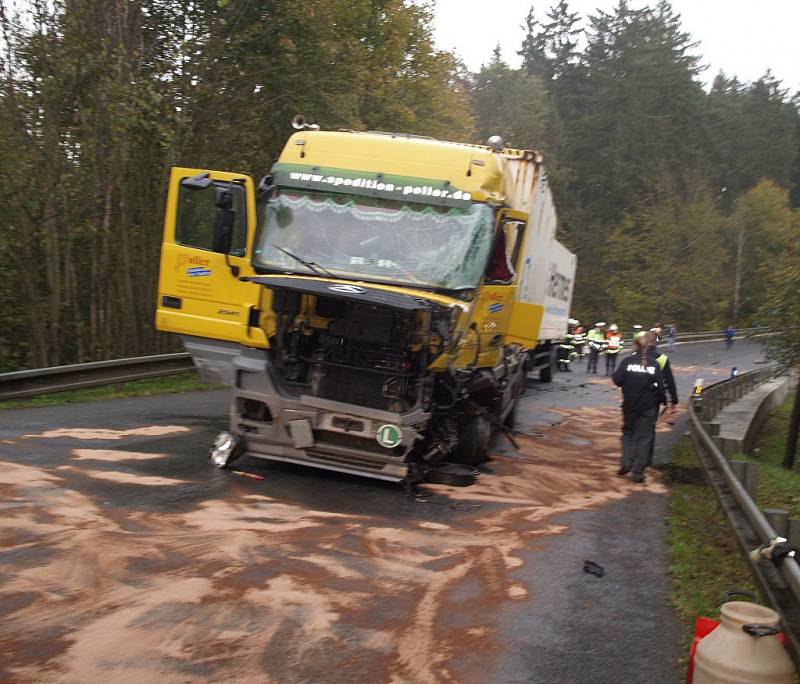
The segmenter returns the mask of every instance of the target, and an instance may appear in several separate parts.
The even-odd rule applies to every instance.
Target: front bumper
[[[290,396],[279,387],[266,352],[257,349],[243,348],[233,361],[233,391],[230,414],[230,430],[244,438],[246,454],[265,459],[290,462],[328,470],[354,474],[392,481],[401,481],[408,472],[406,458],[427,424],[430,415],[420,410],[403,413],[396,413],[310,396]],[[400,433],[399,443],[393,447],[382,446],[376,438],[380,428],[386,425],[396,426]],[[248,401],[266,404],[268,419],[256,419],[248,409]]]

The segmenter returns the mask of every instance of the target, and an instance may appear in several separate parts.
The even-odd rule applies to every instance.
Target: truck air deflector
[[[249,278],[249,282],[260,284],[272,290],[286,290],[328,298],[354,302],[367,303],[385,307],[408,311],[431,310],[435,305],[430,301],[407,294],[372,288],[361,284],[339,283],[313,278],[287,278],[279,276],[259,276]]]
[[[275,186],[293,188],[396,200],[453,207],[467,207],[471,204],[472,196],[470,192],[460,189],[447,180],[400,175],[390,173],[328,167],[313,166],[283,162],[278,162],[271,167]]]

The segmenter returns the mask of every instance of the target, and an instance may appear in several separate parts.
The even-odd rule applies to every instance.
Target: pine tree
[[[729,208],[738,196],[763,178],[770,178],[782,185],[789,185],[797,158],[798,122],[797,108],[787,99],[787,93],[769,72],[752,84],[741,84],[735,78],[729,79],[722,74],[716,77],[707,99],[709,152],[718,186],[724,189],[724,205]]]
[[[472,77],[471,92],[477,127],[478,139],[483,142],[491,135],[500,135],[509,146],[528,149],[548,150],[552,120],[552,106],[542,80],[519,69],[511,69],[501,58],[499,45],[495,50],[491,61]]]
[[[525,36],[518,54],[522,57],[523,67],[528,75],[539,77],[545,81],[549,81],[553,76],[551,63],[547,53],[547,46],[546,35],[536,17],[532,6],[525,18],[525,22],[523,26],[525,30]],[[495,60],[499,60],[499,54],[495,51]]]

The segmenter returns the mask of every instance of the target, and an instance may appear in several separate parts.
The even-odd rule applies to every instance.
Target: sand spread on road
[[[12,681],[84,682],[325,681],[413,682],[423,684],[463,681],[468,658],[490,658],[504,647],[494,636],[504,606],[537,600],[537,588],[519,572],[538,539],[567,530],[556,515],[599,506],[643,491],[660,495],[666,491],[656,474],[645,486],[617,477],[620,417],[606,408],[564,410],[565,421],[532,437],[519,436],[520,452],[495,456],[486,473],[469,489],[425,484],[426,499],[409,503],[398,489],[384,489],[385,509],[368,513],[327,510],[323,488],[312,504],[291,501],[269,482],[231,477],[213,498],[179,499],[177,487],[186,481],[165,468],[163,459],[121,450],[77,450],[72,461],[105,460],[103,471],[72,464],[57,470],[5,462],[0,470],[1,501],[8,504],[0,523],[0,544],[17,552],[14,580],[0,584],[0,605],[9,607],[0,629],[0,666]],[[37,436],[121,440],[146,434],[175,434],[189,430],[178,425],[128,430],[52,430]],[[109,491],[97,492],[98,479],[107,487],[151,486],[144,505],[108,505]],[[394,515],[400,505],[411,508],[412,515]],[[214,471],[197,468],[198,480]],[[124,470],[104,469],[118,460]]]
[[[47,430],[37,434],[26,434],[21,439],[50,438],[68,438],[82,440],[121,440],[129,437],[150,436],[159,436],[189,432],[191,428],[184,426],[171,425],[167,426],[155,425],[153,426],[145,426],[124,430],[101,428],[60,428]]]
[[[168,455],[164,453],[155,453],[135,452],[122,450],[102,449],[74,449],[71,452],[71,460],[92,460],[118,462],[122,460],[149,460],[165,458]]]

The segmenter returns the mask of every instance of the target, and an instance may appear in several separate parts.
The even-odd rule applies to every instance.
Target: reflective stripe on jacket
[[[623,346],[623,340],[622,335],[615,333],[611,333],[606,337],[607,345],[606,353],[614,354],[618,353],[622,350]]]

